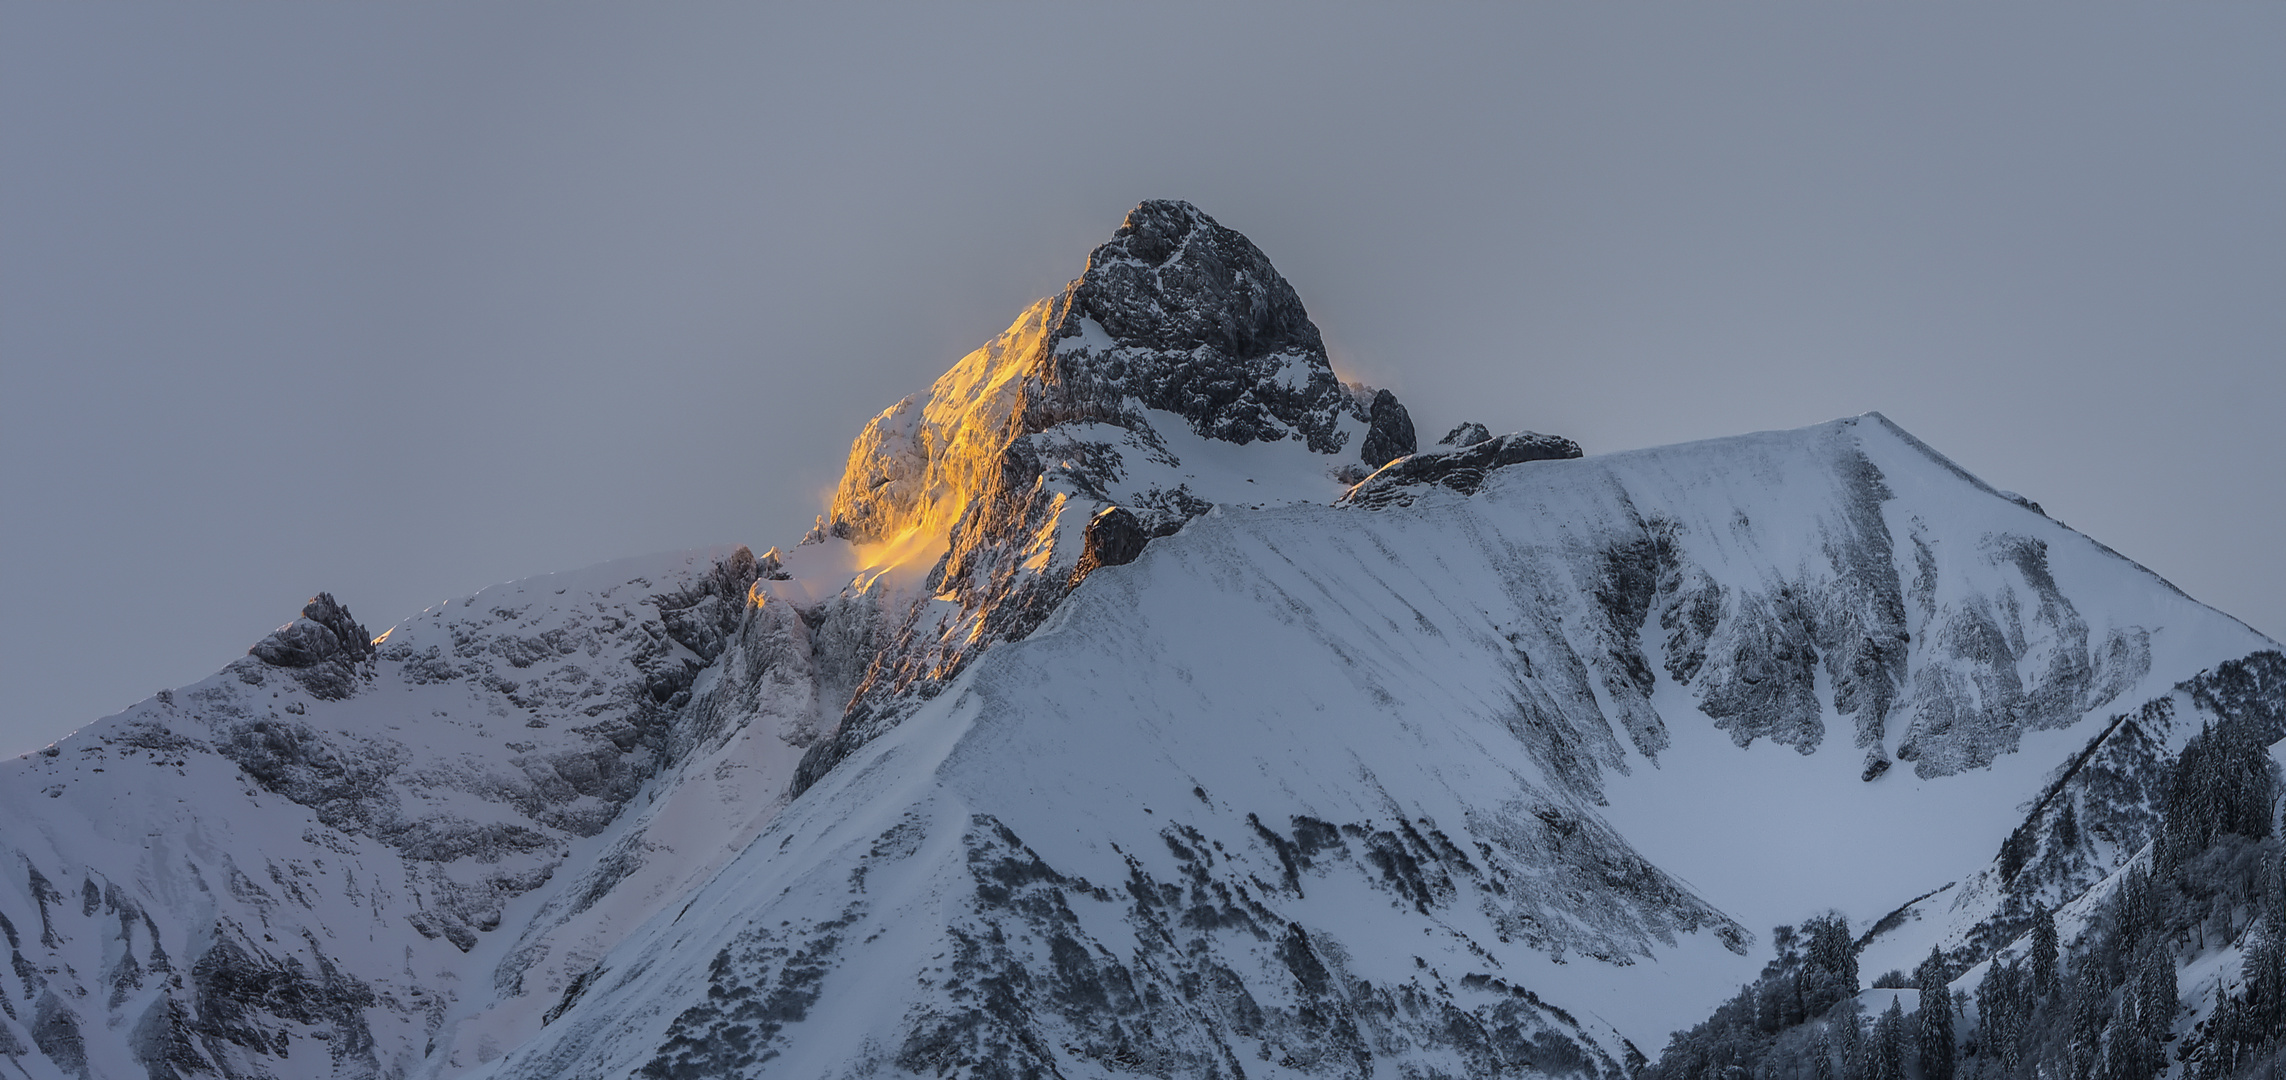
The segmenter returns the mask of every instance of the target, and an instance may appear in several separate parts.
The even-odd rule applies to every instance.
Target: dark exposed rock
[[[207,1055],[221,1065],[225,1075],[238,1075],[232,1065],[247,1054],[284,1056],[291,1051],[288,1023],[323,1028],[336,1063],[355,1059],[374,1071],[374,1042],[365,1011],[377,1001],[368,985],[339,971],[312,939],[310,943],[316,969],[313,973],[298,956],[274,957],[254,945],[240,926],[227,922],[215,927],[216,940],[193,965],[190,979],[196,1019],[191,1026]]]
[[[1389,390],[1376,390],[1369,407],[1367,433],[1362,443],[1359,457],[1367,466],[1377,468],[1394,460],[1414,453],[1417,448],[1416,434],[1408,412]]]
[[[1684,579],[1675,541],[1676,525],[1666,521],[1642,521],[1640,537],[1606,547],[1600,554],[1594,598],[1605,625],[1599,626],[1603,656],[1594,666],[1601,674],[1606,699],[1639,752],[1653,759],[1671,742],[1665,724],[1649,701],[1656,677],[1642,647],[1643,635],[1663,594],[1671,594]]]
[[[85,1041],[77,1015],[51,990],[41,995],[35,1008],[35,1019],[30,1032],[35,1046],[64,1073],[85,1078],[90,1076]]]
[[[1205,346],[1231,358],[1246,359],[1281,351],[1322,349],[1321,337],[1292,289],[1251,241],[1180,200],[1148,200],[1135,207],[1111,239],[1091,254],[1089,272],[1073,294],[1072,311],[1099,324],[1116,339],[1163,352],[1185,352]]]
[[[1366,977],[1348,966],[1346,947],[1278,911],[1301,891],[1254,879],[1233,851],[1193,828],[1172,824],[1160,835],[1176,869],[1156,874],[1132,857],[1124,881],[1095,883],[1056,869],[995,817],[976,814],[963,841],[972,903],[941,931],[941,950],[914,973],[935,999],[907,1013],[882,1058],[856,1070],[1003,1078],[1087,1074],[1243,1078],[1254,1060],[1313,1075],[1364,1077],[1405,1065],[1411,1052],[1430,1051],[1453,1066],[1443,1076],[1492,1077],[1524,1074],[1614,1080],[1625,1074],[1566,1011],[1490,973],[1459,973],[1459,988],[1426,969],[1411,978]],[[755,927],[713,958],[704,999],[680,1013],[640,1075],[659,1078],[766,1075],[795,1023],[808,1016],[828,982],[848,972],[831,961],[865,930],[866,905],[855,898],[837,918]],[[1407,906],[1508,905],[1534,887],[1535,874],[1475,861],[1428,821],[1343,824],[1296,818],[1292,839],[1248,819],[1288,862],[1290,876],[1359,875]],[[1635,903],[1657,879],[1586,861],[1561,889],[1625,887]],[[920,842],[893,829],[859,859],[851,880],[862,882],[871,863],[911,856]],[[1107,941],[1099,929],[1123,921],[1136,930]]]
[[[1063,295],[1034,306],[1007,334],[954,369],[930,398],[910,398],[878,416],[856,439],[830,515],[815,533],[866,544],[950,521],[947,551],[925,583],[930,596],[959,603],[961,615],[948,621],[915,605],[887,614],[884,647],[852,694],[838,730],[811,746],[796,777],[797,793],[862,743],[891,727],[984,651],[1035,630],[1089,570],[1118,561],[1087,553],[1087,538],[1056,524],[1107,506],[1133,455],[1165,458],[1164,413],[1179,417],[1198,436],[1239,445],[1295,440],[1328,458],[1327,473],[1361,460],[1375,465],[1416,449],[1411,419],[1392,393],[1341,383],[1295,291],[1251,241],[1183,201],[1153,200],[1138,205]],[[1141,537],[1167,535],[1214,504],[1177,483],[1119,497]]]
[[[340,660],[355,662],[369,658],[374,650],[370,634],[328,593],[321,592],[303,608],[300,618],[272,633],[250,649],[250,654],[274,666],[290,668],[307,668],[329,661]]]
[[[62,896],[49,879],[35,866],[27,866],[27,880],[29,889],[38,907],[42,926],[41,945],[49,949],[55,949],[63,942],[55,926],[54,909],[60,909],[63,904]]]
[[[710,966],[711,991],[708,1000],[678,1015],[654,1059],[637,1074],[649,1080],[695,1080],[753,1074],[755,1069],[779,1055],[774,1045],[785,1027],[804,1020],[822,992],[825,977],[833,970],[842,944],[841,932],[853,921],[860,907],[840,917],[782,935],[758,928],[718,954]]]
[[[1462,448],[1486,441],[1492,437],[1488,429],[1483,424],[1474,422],[1463,422],[1453,427],[1436,445]]]
[[[566,987],[559,1001],[542,1016],[542,1025],[551,1024],[576,1003],[584,995],[586,991],[605,971],[599,966],[589,968],[573,978]]]
[[[1344,495],[1342,504],[1373,508],[1410,503],[1409,489],[1434,484],[1465,494],[1474,493],[1493,469],[1534,461],[1579,458],[1583,453],[1576,443],[1564,437],[1522,432],[1487,439],[1455,450],[1415,453],[1386,464]]]
[[[785,576],[773,554],[766,562],[757,559],[748,547],[740,545],[726,558],[716,563],[705,576],[686,589],[658,595],[654,601],[669,635],[704,661],[714,660],[738,625],[748,601],[749,590],[759,578]]]
[[[314,696],[322,700],[339,700],[355,693],[359,664],[372,658],[376,649],[369,633],[328,593],[321,593],[306,604],[300,618],[269,635],[250,649],[248,655],[268,666],[285,669]],[[241,667],[241,679],[260,684],[259,670]]]
[[[1057,350],[1054,376],[1032,412],[1049,423],[1080,415],[1116,412],[1122,407],[1118,394],[1185,417],[1200,435],[1242,444],[1299,433],[1320,453],[1339,448],[1334,429],[1344,392],[1326,360],[1322,339],[1293,289],[1251,241],[1183,201],[1151,200],[1136,206],[1113,237],[1091,254],[1087,271],[1068,291],[1058,337],[1082,337],[1082,319],[1094,322],[1116,345],[1105,350]],[[1297,386],[1279,377],[1294,359],[1308,365],[1310,377]]]
[[[199,1051],[195,1042],[193,1020],[172,993],[164,993],[155,1000],[136,1023],[129,1037],[130,1050],[152,1080],[176,1080],[188,1076],[214,1073],[213,1067]]]
[[[1075,581],[1100,567],[1124,565],[1138,557],[1149,538],[1135,516],[1124,508],[1112,506],[1099,511],[1090,521],[1085,532],[1083,553],[1079,566],[1075,571]]]

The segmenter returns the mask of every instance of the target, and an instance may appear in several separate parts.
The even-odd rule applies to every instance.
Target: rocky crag
[[[1254,244],[1186,202],[1152,201],[1138,205],[1062,294],[1037,302],[994,342],[967,356],[922,397],[908,397],[875,418],[856,439],[840,486],[811,540],[833,538],[927,565],[914,600],[885,596],[887,638],[834,737],[819,744],[801,769],[804,786],[933,694],[985,648],[1029,634],[1088,571],[1132,559],[1145,539],[1167,535],[1222,500],[1249,493],[1256,501],[1325,500],[1373,470],[1417,449],[1411,416],[1390,392],[1339,381],[1298,295]],[[1183,452],[1201,440],[1240,448],[1276,443],[1305,475],[1279,492],[1237,490],[1255,478]]]
[[[30,1077],[1578,1076],[1617,1079],[1755,970],[1756,930],[1838,903],[1883,941],[1965,950],[2015,933],[2024,913],[2110,875],[2147,832],[2153,776],[2207,716],[2281,713],[2275,644],[1976,478],[1876,414],[1803,429],[1587,458],[1566,438],[1461,425],[1426,450],[1393,395],[1339,382],[1294,291],[1249,241],[1182,202],[1140,205],[1071,286],[861,432],[830,510],[801,545],[656,556],[494,587],[373,635],[328,595],[226,670],[0,766],[0,917],[13,971],[0,978],[0,1057]]]

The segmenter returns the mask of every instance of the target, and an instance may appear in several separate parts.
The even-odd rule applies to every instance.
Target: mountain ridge
[[[1526,1072],[1618,1079],[1752,972],[1760,930],[1833,903],[1868,921],[1918,896],[1876,951],[2005,932],[1989,908],[1934,908],[2042,821],[2056,773],[2132,729],[2101,767],[2148,782],[2208,707],[2182,686],[2278,645],[1971,474],[1875,412],[1806,428],[1589,456],[1562,436],[1469,430],[1423,450],[1394,395],[1338,382],[1295,292],[1251,243],[1182,202],[1142,204],[1077,280],[860,433],[832,508],[801,545],[651,555],[503,585],[428,610],[373,639],[329,594],[214,678],[155,698],[0,767],[1,918],[16,979],[0,979],[0,1056],[35,1077],[329,1075],[370,1077],[850,1075],[1491,1076]],[[2116,871],[2121,846],[2059,848],[2037,833],[2030,880],[2084,883]],[[2079,786],[2073,805],[2138,821],[2144,788]]]
[[[1207,781],[1196,786],[1207,795],[1200,796],[1184,791],[1179,783],[1168,784],[1154,794],[1130,798],[1102,798],[1102,792],[1095,790],[1104,775],[1100,767],[1094,768],[1046,769],[1048,775],[1071,775],[1089,778],[1090,789],[1095,799],[1084,797],[1075,792],[1067,795],[1047,795],[1038,791],[1033,792],[1043,804],[1060,808],[1059,813],[1070,814],[1076,807],[1093,804],[1097,799],[1112,806],[1140,805],[1161,813],[1169,813],[1171,807],[1180,807],[1209,798],[1221,799],[1220,792],[1234,786],[1230,781],[1220,782]],[[1260,520],[1264,515],[1275,516],[1295,515],[1322,516],[1330,512],[1297,506],[1286,509],[1246,515],[1211,514],[1194,522],[1182,535],[1183,540],[1173,546],[1149,548],[1143,558],[1128,568],[1106,572],[1105,583],[1123,582],[1136,575],[1147,574],[1155,568],[1163,568],[1168,560],[1176,558],[1175,552],[1179,550],[1196,555],[1196,545],[1206,542],[1204,538],[1223,531],[1241,521]],[[1022,838],[1021,850],[1028,853],[1024,858],[1044,860],[1044,865],[1053,870],[1058,878],[1074,882],[1094,882],[1102,880],[1096,872],[1075,871],[1073,861],[1091,858],[1062,844],[1053,849],[1042,842],[1040,820],[1037,815],[1030,815],[1031,826],[1013,816],[1016,812],[1013,806],[1000,805],[981,811],[999,824],[990,830],[989,836],[997,836],[1002,828],[1014,830],[1010,834]],[[1072,623],[1089,618],[1090,610],[1128,612],[1137,604],[1148,604],[1152,598],[1148,595],[1123,596],[1116,602],[1103,599],[1088,599],[1097,595],[1093,590],[1076,594],[1069,607],[1063,609],[1021,646],[1009,646],[1014,650],[993,654],[998,658],[986,661],[988,671],[996,671],[1024,656],[1047,647],[1069,631]],[[947,764],[925,768],[910,766],[899,768],[886,764],[880,754],[896,752],[871,750],[851,760],[851,766],[859,771],[852,776],[874,775],[883,777],[941,775],[946,768],[955,768],[953,761],[972,763],[1004,759],[1039,760],[1044,747],[1029,743],[1024,751],[1004,750],[996,751],[974,750],[955,755]],[[1284,872],[1281,868],[1280,845],[1265,838],[1263,833],[1256,831],[1256,824],[1238,825],[1239,835],[1211,835],[1211,840],[1221,842],[1215,850],[1224,860],[1241,859],[1238,841],[1244,841],[1252,850],[1243,858],[1255,861],[1254,877],[1275,884]],[[900,745],[909,738],[921,739],[932,745],[943,745],[943,740],[964,738],[953,729],[979,723],[983,717],[995,714],[996,710],[988,706],[966,705],[957,701],[938,705],[928,715],[935,718],[944,708],[969,718],[956,724],[944,719],[931,719],[922,724],[931,734],[906,736],[900,735],[895,741]],[[1469,502],[1489,497],[1498,498],[1500,487],[1512,488],[1525,483],[1530,476],[1547,474],[1532,471],[1553,466],[1525,466],[1524,471],[1505,474],[1504,482],[1488,487],[1485,493],[1476,497],[1440,496],[1437,501],[1447,510],[1465,509]],[[587,1051],[569,1052],[560,1057],[550,1052],[535,1048],[532,1064],[525,1067],[533,1075],[545,1074],[556,1063],[583,1058]],[[1235,702],[1237,711],[1243,713],[1248,699],[1239,691],[1245,680],[1255,678],[1254,673],[1248,672],[1241,676],[1232,676],[1242,681],[1217,684],[1220,691],[1211,697],[1218,702]],[[1559,797],[1561,805],[1584,808],[1592,805],[1593,799],[1581,802],[1586,789],[1577,785],[1568,785],[1558,782],[1543,789]],[[870,992],[858,995],[862,999],[871,998],[888,991],[889,986],[910,984],[910,978],[901,972],[894,976],[884,975],[876,976],[877,981],[870,982]],[[2052,528],[2061,529],[2030,513],[2015,503],[1993,496],[1994,512],[2001,515],[2031,518]],[[685,1028],[680,1035],[669,1036],[662,1045],[672,1044],[689,1050],[706,1042],[698,1033],[705,1028]],[[1875,788],[1900,782],[1893,776],[1878,778],[1870,785],[1858,778],[1855,762],[1850,762],[1840,782],[1861,787]],[[621,988],[621,993],[612,997],[616,1000],[656,1000],[660,995],[656,986],[638,990],[631,985]],[[1603,1039],[1608,1045],[1609,1061],[1615,1063],[1625,1059],[1627,1045],[1634,1040],[1607,1036]],[[880,805],[881,800],[873,797],[829,797],[819,806],[858,805]],[[743,895],[768,895],[779,891],[776,884],[765,886],[757,881],[731,889],[735,893]],[[2004,810],[2013,804],[2019,796],[2007,791],[1999,791],[1988,797],[1988,801]],[[845,865],[844,861],[827,859],[819,861],[820,874],[830,878],[837,872],[830,868]],[[671,1056],[653,1061],[670,1061],[661,1067],[667,1075],[674,1075],[673,1069],[687,1065],[697,1068],[695,1058],[677,1065]],[[1127,751],[1108,754],[1122,760],[1147,760],[1155,755]],[[1574,463],[1578,469],[1593,469],[1604,463],[1603,459],[1590,458]],[[1122,849],[1132,853],[1148,850],[1150,846],[1139,841],[1121,844]],[[1547,821],[1528,811],[1515,816],[1535,823],[1534,828],[1539,828]],[[1277,820],[1276,815],[1256,813],[1246,816],[1253,823]],[[1207,1068],[1202,1062],[1212,1059],[1211,1053],[1207,1058],[1185,1058],[1192,1064],[1179,1068]],[[1772,442],[1768,437],[1742,437],[1730,441],[1736,443]],[[1568,976],[1580,970],[1581,965],[1560,965],[1553,970],[1564,971]],[[1274,529],[1280,536],[1296,533],[1308,534],[1319,530]],[[1296,769],[1298,775],[1309,776],[1323,775],[1324,769]],[[1638,986],[1623,992],[1616,988],[1611,992],[1623,997],[1641,993],[1642,988]],[[2033,777],[2045,768],[2045,762],[2027,763]],[[1174,872],[1162,867],[1154,867],[1150,880],[1159,880],[1162,874]],[[1981,847],[1964,859],[1971,860],[1984,857],[1990,849]],[[851,1043],[832,1041],[831,1045],[842,1047],[841,1051],[828,1051],[828,1054],[850,1051]],[[956,837],[962,834],[957,822],[942,827]],[[1713,986],[1720,980],[1711,979],[1702,989],[1717,992],[1728,988]],[[813,882],[808,888],[818,889],[822,893],[829,891],[827,882]],[[1448,817],[1461,818],[1466,816],[1456,812],[1435,817],[1442,824]],[[1203,602],[1203,594],[1185,594],[1186,601]],[[1655,772],[1637,765],[1637,773],[1649,778]],[[981,790],[995,790],[1006,785],[987,782]],[[895,830],[894,822],[881,822],[884,833]],[[1263,565],[1260,560],[1240,560],[1241,564],[1251,566]],[[1166,710],[1147,710],[1150,715],[1163,716],[1170,715]],[[1848,423],[1844,421],[1842,425],[1821,425],[1828,433]],[[1186,841],[1186,847],[1195,851],[1200,849],[1200,843]],[[1089,715],[1088,710],[1068,711],[1070,716]],[[1428,839],[1428,830],[1423,829],[1423,842],[1434,846],[1434,841]],[[1248,879],[1241,877],[1238,882],[1230,885],[1235,896],[1238,885]],[[503,1075],[527,1075],[523,1070],[512,1070]],[[1167,584],[1163,579],[1154,579],[1156,585],[1163,589]],[[1352,935],[1337,935],[1335,940],[1349,941]],[[1043,1007],[1040,1011],[1045,1015],[1054,1013],[1055,1009]],[[1304,814],[1297,817],[1313,817],[1321,821],[1329,819],[1310,814]],[[1066,900],[1076,907],[1084,906],[1078,899]],[[1645,455],[1658,456],[1657,452],[1643,452],[1635,456],[1639,458]],[[779,871],[765,871],[773,876],[770,880],[785,880],[775,876]],[[1126,692],[1143,693],[1139,688],[1126,687]],[[845,843],[857,845],[859,840],[854,836]],[[1050,671],[1067,665],[1045,665]],[[1572,798],[1561,798],[1566,790],[1572,791]],[[1299,844],[1294,839],[1286,838],[1284,844]],[[1607,458],[1626,458],[1630,455],[1608,455]],[[1819,434],[1819,429],[1807,429],[1812,436]],[[1671,458],[1684,457],[1682,453],[1665,455]],[[1104,828],[1106,835],[1116,835],[1114,830]],[[1787,757],[1801,757],[1789,749]],[[1205,534],[1194,536],[1194,531],[1207,530]],[[1396,850],[1404,850],[1402,841],[1392,841],[1401,846]],[[1483,940],[1489,943],[1494,935],[1487,935]],[[896,920],[902,925],[913,920]],[[1140,854],[1132,854],[1133,858],[1146,858]],[[1117,1050],[1105,1050],[1106,1054],[1115,1054]],[[1268,903],[1258,892],[1257,899]],[[1703,453],[1704,447],[1691,448]],[[1134,658],[1141,662],[1147,662],[1147,658]],[[1194,822],[1192,828],[1205,827]],[[1013,1042],[1001,1046],[1005,1051]],[[1798,436],[1804,433],[1779,433]],[[1306,894],[1310,890],[1305,886],[1301,891]],[[888,1040],[884,1045],[893,1044],[896,1040]],[[1512,956],[1509,962],[1513,965],[1517,962]],[[1371,830],[1365,830],[1368,836],[1374,835]],[[869,840],[864,846],[871,851]],[[1626,968],[1613,969],[1624,973]],[[1421,858],[1416,851],[1412,857]],[[1339,816],[1328,815],[1337,821]],[[780,865],[773,860],[769,865]],[[854,849],[851,858],[857,858]],[[731,947],[726,944],[722,947],[727,950]],[[1584,1014],[1575,1013],[1575,1019]],[[701,1068],[696,1074],[705,1074]],[[1198,677],[1194,669],[1192,678]],[[1320,608],[1321,617],[1326,613]],[[1634,759],[1622,758],[1622,762]],[[1551,1023],[1554,1014],[1549,1013]],[[827,1008],[823,1003],[818,1008]],[[1740,934],[1741,939],[1749,935]]]

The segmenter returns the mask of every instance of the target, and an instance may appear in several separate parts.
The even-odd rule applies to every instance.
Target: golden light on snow
[[[939,524],[931,517],[925,516],[900,532],[878,543],[852,545],[852,571],[856,576],[856,585],[862,591],[884,576],[925,575],[949,547],[950,522]]]
[[[911,397],[877,416],[852,446],[849,468],[832,502],[832,518],[852,529],[852,572],[861,591],[884,577],[909,583],[928,573],[950,548],[951,535],[977,493],[993,490],[1022,399],[1021,387],[1028,368],[1007,358],[1045,354],[1052,326],[1053,300],[1037,302],[995,340],[967,355],[935,383],[925,401]]]

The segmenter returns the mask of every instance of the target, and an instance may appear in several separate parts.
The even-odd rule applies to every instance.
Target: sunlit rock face
[[[559,1019],[504,1058],[496,1077],[621,1076],[1562,1076],[1614,1080],[1762,967],[1765,929],[1837,905],[1859,927],[1984,865],[2064,765],[2081,778],[2063,786],[2118,842],[2058,871],[2035,859],[2014,881],[2085,880],[2117,866],[2155,771],[2198,720],[2130,720],[2273,644],[2089,540],[1985,486],[1878,414],[1805,428],[1585,458],[1558,438],[1512,433],[1416,457],[1338,503],[1210,512],[1128,554],[1117,515],[1094,518],[1099,568],[1026,638],[999,645],[807,788],[713,879],[605,955]],[[1999,908],[1924,910],[1919,928],[1991,935]],[[2285,700],[2267,675],[2245,681],[2262,708]]]
[[[1763,964],[1757,932],[1833,905],[1873,932],[1866,971],[1989,946],[2118,869],[2145,840],[2166,761],[2209,720],[2249,715],[2286,734],[2286,661],[2270,641],[1970,474],[1875,413],[1802,429],[1587,457],[1567,438],[1459,425],[1425,452],[1393,394],[1338,382],[1295,294],[1249,241],[1181,202],[1142,204],[1075,282],[862,432],[829,513],[802,546],[663,554],[503,585],[429,609],[376,637],[327,595],[225,669],[0,766],[0,1073],[33,1077],[1108,1077],[1625,1076],[1677,1026],[1696,1020]]]
[[[1252,242],[1184,201],[1150,201],[1137,206],[1063,294],[1036,302],[994,341],[963,358],[924,398],[909,397],[877,416],[855,440],[841,485],[817,535],[855,543],[869,565],[910,567],[921,584],[908,598],[877,590],[892,619],[891,644],[875,660],[836,737],[818,744],[801,773],[805,784],[887,726],[986,648],[1027,635],[1098,560],[1084,559],[1087,524],[1108,507],[1124,508],[1145,537],[1164,536],[1217,503],[1326,502],[1373,468],[1416,449],[1412,420],[1392,393],[1341,383],[1296,292]]]

